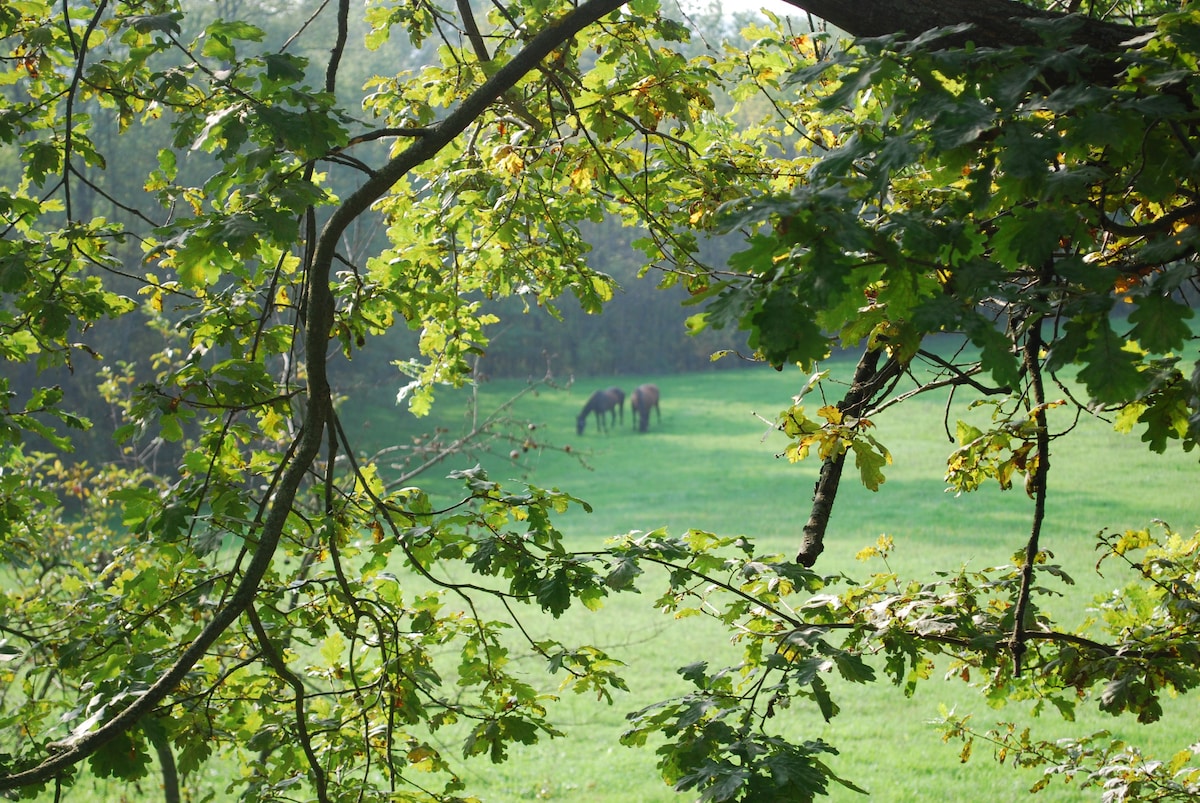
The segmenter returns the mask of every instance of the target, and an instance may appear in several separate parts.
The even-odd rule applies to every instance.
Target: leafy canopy
[[[959,47],[962,27],[848,42],[770,17],[747,28],[742,45],[692,43],[690,30],[650,2],[517,0],[480,12],[404,2],[373,2],[353,21],[348,0],[315,8],[313,20],[249,4],[239,19],[208,19],[206,8],[163,0],[77,4],[27,0],[0,6],[0,356],[27,373],[0,379],[0,554],[11,567],[1,600],[0,788],[27,795],[76,781],[84,764],[96,778],[141,779],[158,763],[192,781],[213,761],[230,768],[227,791],[250,798],[453,800],[464,789],[445,744],[501,762],[518,746],[561,733],[548,714],[549,694],[518,669],[517,653],[533,654],[570,690],[606,699],[625,687],[618,660],[593,646],[530,639],[521,617],[601,607],[608,595],[665,583],[654,604],[672,613],[714,615],[745,649],[738,667],[683,666],[689,692],[630,715],[626,744],[655,743],[664,780],[708,800],[808,800],[842,783],[826,762],[836,746],[788,737],[775,714],[809,702],[828,720],[839,713],[828,676],[864,684],[886,678],[910,694],[941,659],[966,678],[975,669],[992,701],[1027,699],[1069,715],[1081,701],[1153,722],[1164,697],[1196,686],[1196,538],[1164,529],[1100,535],[1102,555],[1132,570],[1091,631],[1064,629],[1029,602],[1058,571],[1039,542],[1052,443],[1047,413],[1068,406],[1108,413],[1156,451],[1197,444],[1200,379],[1190,353],[1195,275],[1200,9],[1131,5],[1151,27],[1117,54],[1071,43],[1076,18],[1031,21],[1041,44]],[[410,473],[393,476],[387,456],[364,457],[331,389],[331,376],[405,326],[416,333],[414,350],[395,359],[401,396],[415,414],[429,411],[438,385],[467,383],[497,321],[488,301],[511,296],[554,312],[566,293],[596,313],[613,294],[613,280],[589,267],[585,225],[607,219],[639,228],[646,264],[701,305],[689,325],[744,328],[758,359],[814,372],[804,393],[833,385],[815,366],[839,346],[864,352],[843,398],[806,414],[803,393],[778,417],[793,459],[818,458],[822,469],[798,561],[757,554],[749,540],[699,532],[618,535],[603,551],[571,551],[553,518],[581,500],[563,491],[501,485],[480,469],[457,473],[463,503],[438,511]],[[1035,503],[1025,547],[1010,566],[909,581],[882,570],[862,582],[813,572],[847,456],[872,491],[883,487],[892,452],[873,433],[873,419],[904,400],[897,378],[921,373],[921,390],[950,385],[991,405],[990,427],[959,423],[946,479],[958,491],[1019,479]],[[1053,744],[1024,733],[980,732],[948,713],[946,738],[990,741],[1029,764],[1125,795],[1195,795],[1194,747],[1154,764],[1096,734]],[[99,422],[73,374],[91,363],[115,445],[100,464],[70,458],[71,447]],[[702,261],[702,234],[738,231],[747,245],[724,266]],[[862,557],[884,559],[895,546],[884,539]]]

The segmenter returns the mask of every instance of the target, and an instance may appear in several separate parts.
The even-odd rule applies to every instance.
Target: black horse
[[[635,388],[630,397],[631,419],[634,414],[639,415],[636,424],[641,432],[647,431],[651,407],[656,411],[659,423],[661,423],[661,411],[659,407],[659,391],[656,385],[650,384],[644,384]]]
[[[623,413],[624,392],[617,388],[604,389],[593,393],[577,418],[577,434],[582,434],[586,425],[587,415],[595,414],[598,430],[607,431],[606,414],[611,413],[615,422],[616,416],[615,407],[621,404]]]

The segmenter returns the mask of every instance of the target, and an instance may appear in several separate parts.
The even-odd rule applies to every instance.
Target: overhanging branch
[[[191,644],[182,651],[176,661],[134,702],[95,730],[55,744],[49,757],[27,770],[0,776],[0,790],[13,789],[46,782],[89,757],[163,703],[232,624],[248,610],[269,567],[302,482],[320,451],[332,411],[326,361],[327,348],[334,321],[334,301],[329,281],[339,239],[348,227],[411,169],[435,156],[491,105],[563,42],[624,4],[626,0],[590,0],[545,27],[527,45],[429,133],[393,159],[351,195],[333,213],[319,236],[308,280],[308,315],[305,328],[305,347],[309,381],[304,425],[284,462],[285,467],[267,497],[272,502],[263,519],[258,541],[238,588]]]
[[[1034,23],[1070,18],[1075,22],[1074,28],[1061,44],[1065,47],[1088,45],[1103,51],[1118,52],[1125,50],[1128,42],[1147,32],[1147,28],[1113,23],[1095,18],[1044,11],[1014,0],[874,0],[784,0],[789,4],[819,18],[855,37],[877,37],[901,34],[913,37],[931,30],[965,24],[972,26],[967,33],[949,37],[945,42],[952,45],[962,45],[971,42],[978,47],[1008,47],[1041,44],[1041,39]]]

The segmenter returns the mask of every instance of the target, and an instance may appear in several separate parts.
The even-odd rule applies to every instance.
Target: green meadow
[[[447,507],[461,498],[448,473],[481,463],[495,481],[559,488],[589,503],[590,513],[577,506],[554,519],[571,547],[592,549],[616,534],[665,528],[675,535],[692,528],[752,538],[763,551],[794,555],[819,466],[814,457],[794,465],[779,456],[787,442],[770,424],[807,379],[795,370],[744,369],[669,376],[595,377],[556,389],[509,380],[484,383],[476,391],[479,411],[486,412],[520,396],[506,414],[524,423],[518,429],[542,445],[525,451],[507,441],[437,464],[415,481]],[[461,767],[470,792],[487,801],[559,800],[587,803],[674,803],[696,797],[674,793],[658,776],[653,745],[632,749],[618,743],[628,712],[687,690],[676,669],[702,659],[715,666],[737,663],[738,653],[727,633],[702,617],[673,619],[651,605],[663,583],[647,574],[642,595],[616,594],[598,611],[573,610],[556,621],[531,608],[520,612],[531,637],[595,644],[625,663],[629,689],[611,704],[557,690],[560,680],[514,647],[513,659],[528,663],[530,676],[547,694],[551,716],[567,736],[513,749],[504,765],[476,759]],[[868,790],[869,798],[834,785],[829,800],[986,802],[1022,799],[1039,775],[998,764],[982,743],[964,765],[958,743],[943,743],[935,725],[941,707],[968,715],[980,731],[1002,722],[1036,724],[1035,736],[1056,738],[1105,730],[1167,755],[1196,740],[1196,699],[1167,700],[1165,720],[1148,727],[1099,713],[1094,703],[1082,702],[1076,723],[1063,722],[1052,712],[1035,721],[1021,704],[990,710],[974,686],[936,674],[909,699],[884,680],[861,687],[830,681],[840,714],[829,723],[800,703],[778,714],[774,723],[799,739],[823,738],[841,751],[827,760],[834,771]],[[934,393],[886,410],[873,421],[894,460],[878,493],[866,492],[848,466],[817,571],[863,577],[886,567],[855,560],[856,553],[886,533],[897,543],[888,565],[903,576],[928,577],[933,571],[1005,565],[1026,544],[1032,503],[1020,489],[1002,493],[993,487],[961,497],[945,492],[942,477],[956,418],[987,416]],[[1053,412],[1051,425],[1071,435],[1054,443],[1048,520],[1041,543],[1077,582],[1040,605],[1069,613],[1073,625],[1094,596],[1125,582],[1112,566],[1096,574],[1095,535],[1100,529],[1145,528],[1156,516],[1185,531],[1200,523],[1195,493],[1196,458],[1177,452],[1154,456],[1134,435],[1118,435],[1103,419]],[[418,420],[395,402],[395,386],[348,390],[341,411],[346,431],[366,451],[404,445],[435,429],[446,443],[470,429],[469,391],[441,391],[432,415]],[[616,384],[628,391],[641,382],[655,382],[662,391],[661,414],[644,434],[635,431],[627,407],[623,424],[600,433],[591,418],[582,437],[575,432],[575,418],[591,391]],[[72,791],[70,800],[153,801],[161,795],[153,775],[135,786],[105,785],[84,777]],[[1033,801],[1099,801],[1102,793],[1056,780]],[[216,766],[188,786],[215,790],[218,802],[229,778]],[[454,733],[438,732],[448,757],[462,755]],[[851,364],[835,360],[828,365],[835,377],[849,371]],[[830,384],[830,403],[842,392]]]
[[[440,479],[452,470],[481,463],[496,481],[560,488],[590,503],[591,513],[575,507],[555,520],[572,548],[593,548],[615,534],[664,528],[677,535],[691,528],[751,537],[763,551],[795,554],[819,465],[814,457],[795,465],[780,457],[787,440],[769,424],[807,379],[797,370],[746,369],[671,376],[593,377],[564,388],[529,389],[517,381],[487,382],[477,390],[483,412],[526,390],[509,411],[514,418],[531,421],[539,447],[511,456],[509,444],[442,463],[417,481],[445,505],[457,501],[454,485]],[[659,586],[646,577],[644,595],[616,595],[599,612],[570,612],[558,621],[529,611],[524,623],[534,637],[546,635],[595,643],[626,663],[630,691],[610,706],[566,692],[551,706],[567,736],[515,751],[507,764],[473,763],[467,767],[468,789],[488,800],[679,801],[658,777],[652,748],[630,749],[618,744],[626,713],[685,689],[675,669],[698,660],[737,662],[727,634],[700,618],[674,620],[651,607]],[[988,415],[933,393],[889,409],[873,419],[894,460],[878,493],[866,492],[848,466],[817,571],[865,577],[883,565],[858,562],[854,555],[886,533],[897,543],[888,565],[903,576],[926,577],[935,571],[1006,565],[1028,539],[1032,501],[1019,489],[1003,493],[993,487],[960,497],[944,491],[944,467],[956,418]],[[780,713],[782,726],[802,738],[822,738],[840,748],[830,765],[882,801],[997,801],[1022,797],[1039,776],[996,763],[982,744],[968,763],[960,762],[958,743],[944,744],[932,721],[939,718],[939,706],[969,714],[980,731],[1000,722],[1035,722],[1018,704],[992,711],[971,685],[934,677],[908,699],[886,682],[833,690],[842,712],[828,724],[802,706]],[[1112,566],[1096,571],[1095,533],[1145,527],[1156,517],[1185,532],[1198,525],[1195,455],[1150,453],[1135,435],[1120,435],[1103,419],[1055,410],[1050,425],[1070,435],[1054,442],[1048,519],[1040,542],[1077,582],[1042,604],[1074,625],[1094,596],[1126,582]],[[443,392],[432,418],[416,420],[383,391],[351,394],[342,411],[350,429],[375,447],[402,442],[436,425],[448,440],[467,428],[466,392]],[[1097,712],[1094,702],[1081,704],[1077,722],[1066,723],[1052,713],[1039,718],[1035,735],[1054,738],[1106,729],[1150,748],[1173,752],[1195,740],[1196,699],[1167,701],[1164,721],[1148,727]],[[591,418],[582,437],[575,433],[575,416],[593,390],[616,384],[628,390],[650,380],[662,389],[661,423],[652,416],[648,433],[636,433],[627,408],[623,425],[601,433]],[[1098,800],[1101,794],[1057,781],[1035,798],[1048,801]],[[552,694],[559,682],[531,662],[531,669]],[[857,793],[834,787],[832,800],[862,800]],[[830,366],[835,376],[853,366],[834,360]],[[842,392],[830,385],[831,403]]]

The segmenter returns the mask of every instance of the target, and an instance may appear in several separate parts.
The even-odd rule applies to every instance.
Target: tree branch
[[[249,606],[246,612],[249,623],[268,663],[280,678],[290,686],[293,692],[296,730],[296,735],[310,767],[318,801],[322,803],[329,803],[327,778],[319,760],[313,749],[311,737],[308,728],[306,706],[307,692],[302,679],[289,669],[281,654],[277,651],[253,606]]]
[[[1042,330],[1043,320],[1039,313],[1033,313],[1035,317],[1029,326],[1023,350],[1025,368],[1029,378],[1030,403],[1034,406],[1032,412],[1036,428],[1036,463],[1027,483],[1027,490],[1033,495],[1035,502],[1031,532],[1026,545],[1020,588],[1014,612],[1013,630],[1010,643],[1014,664],[1013,676],[1020,677],[1022,669],[1022,660],[1026,647],[1025,619],[1029,604],[1035,566],[1039,550],[1039,538],[1044,519],[1049,463],[1049,436],[1040,352],[1043,346]],[[1050,274],[1048,268],[1042,275]]]
[[[624,5],[625,0],[589,0],[556,21],[551,22],[528,42],[526,46],[443,120],[429,127],[425,135],[391,160],[355,191],[346,197],[327,222],[319,241],[315,267],[328,273],[337,243],[349,225],[381,198],[398,181],[414,168],[432,158],[459,135],[491,105],[565,41],[587,27]]]
[[[491,57],[488,51],[482,35],[474,17],[469,0],[457,0],[457,8],[461,17],[465,32],[478,60],[482,63],[491,62]]]
[[[972,26],[968,32],[947,37],[945,43],[958,47],[970,42],[979,47],[1007,47],[1042,44],[1035,22],[1062,19],[1070,16],[1077,24],[1061,43],[1063,47],[1089,45],[1104,51],[1117,52],[1126,49],[1129,41],[1147,32],[1149,28],[1116,24],[1095,18],[1044,11],[1014,0],[874,0],[784,0],[789,4],[814,15],[855,37],[872,37],[904,34],[911,38],[935,29],[965,24]]]
[[[810,517],[804,527],[801,544],[795,561],[810,569],[823,549],[823,540],[831,516],[846,458],[846,450],[823,461],[813,495]],[[876,349],[869,349],[863,353],[857,366],[849,389],[837,408],[844,413],[861,417],[864,410],[884,384],[902,369],[896,358],[890,358],[881,370],[877,366],[883,351]]]
[[[130,705],[94,731],[68,738],[49,747],[53,754],[27,770],[0,776],[0,790],[19,788],[48,781],[78,763],[131,727],[165,700],[224,633],[252,604],[280,541],[298,491],[308,471],[319,454],[332,410],[326,353],[334,321],[334,302],[329,281],[338,241],[347,228],[411,169],[436,155],[501,96],[564,41],[623,5],[626,0],[589,0],[561,18],[551,22],[516,55],[425,136],[389,162],[335,209],[319,236],[307,282],[308,308],[304,339],[309,381],[305,419],[294,445],[294,450],[272,494],[259,537],[239,586],[190,645],[184,649],[174,663]]]

